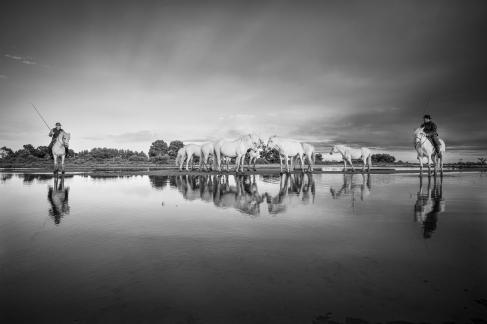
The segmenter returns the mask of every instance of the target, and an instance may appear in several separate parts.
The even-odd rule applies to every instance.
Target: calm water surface
[[[447,174],[443,179],[420,179],[415,175],[309,175],[239,177],[229,176],[150,176],[102,177],[71,175],[56,180],[50,175],[0,173],[0,284],[1,322],[138,322],[185,323],[313,323],[368,321],[451,322],[468,323],[487,319],[487,175],[478,173]]]

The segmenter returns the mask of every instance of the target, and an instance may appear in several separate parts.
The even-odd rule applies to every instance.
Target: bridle
[[[418,147],[418,143],[420,147],[421,146],[427,141],[427,137],[425,133],[421,132],[421,133],[416,134],[415,143],[415,148]],[[424,137],[424,141],[423,139]]]

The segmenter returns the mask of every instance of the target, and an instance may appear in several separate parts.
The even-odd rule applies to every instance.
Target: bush
[[[170,156],[167,154],[160,156],[155,156],[150,158],[150,161],[154,163],[161,164],[168,164],[170,159]]]

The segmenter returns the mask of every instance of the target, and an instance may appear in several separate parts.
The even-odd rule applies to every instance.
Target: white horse
[[[249,149],[262,147],[263,142],[258,135],[252,134],[248,134],[244,135],[233,141],[221,140],[216,143],[214,148],[215,156],[215,160],[218,171],[221,171],[221,161],[222,157],[236,158],[236,166],[235,171],[238,172],[240,167],[242,173],[246,154]]]
[[[434,164],[434,174],[438,173],[437,172],[437,165],[439,161],[440,173],[443,174],[443,156],[446,150],[446,146],[443,140],[439,138],[440,145],[439,149],[440,153],[440,156],[436,153],[433,144],[431,143],[423,129],[424,128],[419,128],[414,131],[415,143],[415,148],[417,152],[417,158],[420,164],[420,174],[423,170],[423,158],[427,158],[428,168],[428,174],[431,174],[431,169],[430,162],[432,161]]]
[[[280,160],[280,166],[281,174],[283,171],[283,160],[285,160],[286,168],[287,172],[290,173],[289,162],[289,158],[297,157],[301,164],[301,168],[304,169],[304,165],[303,160],[304,150],[302,145],[299,141],[292,139],[281,138],[275,135],[269,138],[267,145],[268,148],[275,149],[279,152]]]
[[[61,170],[63,174],[65,173],[65,169],[64,165],[66,150],[64,149],[69,147],[70,135],[71,134],[64,131],[61,131],[52,147],[52,153],[54,160],[54,173],[58,173],[59,172],[59,168],[57,158],[61,156]]]
[[[183,164],[186,158],[186,151],[184,147],[183,147],[178,150],[177,155],[175,161],[176,166],[179,166],[179,169],[181,172]]]
[[[190,161],[193,169],[193,162],[194,156],[201,158],[201,147],[200,145],[192,144],[188,144],[183,147],[185,151],[186,163],[186,171],[189,171],[189,165]],[[181,162],[180,160],[180,167],[179,169],[181,172],[184,161],[184,158]]]
[[[363,162],[362,172],[364,172],[367,163],[368,168],[368,172],[370,172],[370,168],[372,164],[371,159],[372,154],[369,148],[364,147],[357,149],[342,145],[334,145],[330,152],[330,155],[334,153],[339,153],[342,155],[344,164],[344,170],[346,173],[347,161],[351,165],[352,171],[354,173],[354,168],[352,163],[352,159],[361,159]]]
[[[315,148],[313,145],[305,143],[302,143],[303,148],[306,159],[304,161],[306,162],[307,160],[308,164],[308,170],[312,172],[313,170],[313,166],[315,163]]]
[[[200,170],[202,169],[202,165],[205,165],[208,172],[208,161],[210,157],[210,155],[212,155],[214,160],[214,143],[208,142],[210,143],[206,143],[201,146],[200,166]]]

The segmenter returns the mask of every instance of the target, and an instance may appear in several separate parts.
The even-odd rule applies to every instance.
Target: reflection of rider
[[[420,127],[422,128],[426,135],[433,145],[435,150],[439,156],[441,155],[440,151],[440,147],[441,145],[438,137],[436,124],[431,120],[431,116],[429,114],[425,114],[427,115],[424,115],[424,122]]]
[[[58,181],[58,177],[54,177],[54,186],[49,186],[48,191],[48,200],[52,207],[49,210],[49,215],[53,218],[56,225],[59,225],[62,217],[66,214],[69,214],[70,210],[68,201],[69,187],[64,189],[64,177],[61,177],[61,181]]]
[[[439,214],[445,210],[445,203],[442,194],[442,177],[440,180],[439,185],[435,176],[434,181],[433,188],[434,189],[430,190],[430,186],[431,182],[429,177],[428,180],[427,192],[428,193],[424,194],[422,188],[422,176],[420,179],[420,189],[417,194],[417,199],[415,205],[415,215],[416,221],[422,222],[423,228],[423,237],[426,239],[431,238],[432,234],[437,228],[438,218]],[[431,210],[428,212],[425,210],[428,205],[431,197]]]
[[[53,157],[52,148],[53,146],[60,134],[63,130],[61,127],[61,123],[57,122],[55,125],[57,126],[49,131],[49,137],[53,137],[52,138],[51,142],[48,147],[48,151],[52,159]],[[65,147],[65,156],[68,157],[69,152],[67,147]]]

